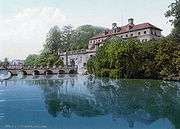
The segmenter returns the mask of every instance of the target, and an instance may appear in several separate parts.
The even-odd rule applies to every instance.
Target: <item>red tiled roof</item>
[[[162,31],[161,29],[149,23],[144,23],[136,25],[132,24],[133,25],[129,24],[125,26],[119,27],[116,28],[116,33],[113,32],[113,30],[106,30],[106,31],[99,34],[91,38],[91,39],[95,39],[103,37],[111,36],[114,35],[121,34],[134,31],[145,29],[150,28],[156,29]]]

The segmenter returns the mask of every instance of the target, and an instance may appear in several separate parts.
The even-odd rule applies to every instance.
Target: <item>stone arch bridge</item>
[[[41,75],[56,74],[77,74],[77,67],[69,67],[65,68],[8,68],[8,71],[13,75],[18,75],[18,73],[22,73],[24,75]]]

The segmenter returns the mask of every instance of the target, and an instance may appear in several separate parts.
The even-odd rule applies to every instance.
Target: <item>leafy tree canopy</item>
[[[179,61],[180,54],[179,52],[180,48],[180,44],[175,41],[172,37],[168,37],[157,40],[156,41],[154,40],[142,43],[140,41],[136,40],[128,39],[130,40],[123,40],[117,37],[118,38],[115,37],[106,41],[102,47],[98,49],[96,56],[92,58],[88,61],[87,67],[89,72],[98,76],[103,76],[117,78],[151,78],[158,79],[156,78],[163,79],[161,78],[167,79],[171,79],[179,76],[180,66],[179,68],[180,60]]]
[[[176,2],[172,3],[169,7],[170,9],[166,12],[165,16],[169,18],[171,19],[169,21],[174,25],[174,29],[172,33],[176,38],[178,42],[179,41],[180,43],[180,0],[176,0]]]
[[[103,31],[104,31],[104,28],[90,25],[84,25],[79,27],[75,29],[70,25],[67,25],[62,28],[61,29],[57,26],[52,27],[48,33],[43,48],[42,53],[41,51],[40,55],[30,55],[26,58],[25,63],[26,66],[50,66],[57,65],[55,66],[62,65],[63,65],[62,61],[59,58],[59,53],[62,52],[73,50],[85,49],[88,48],[88,43],[90,38]]]

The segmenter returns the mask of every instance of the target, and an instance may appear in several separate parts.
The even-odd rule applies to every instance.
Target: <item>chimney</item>
[[[134,24],[134,20],[135,19],[132,18],[128,19],[128,24]]]
[[[116,29],[117,27],[117,23],[112,23],[112,29]]]

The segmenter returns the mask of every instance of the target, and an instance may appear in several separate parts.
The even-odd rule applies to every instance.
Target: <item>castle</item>
[[[130,38],[134,38],[138,39],[142,42],[148,41],[153,39],[157,39],[161,37],[162,37],[161,32],[162,30],[159,28],[149,23],[144,23],[135,25],[134,23],[134,19],[130,18],[129,20],[128,18],[128,24],[124,26],[118,27],[116,22],[112,24],[112,29],[108,30],[106,30],[103,32],[91,38],[89,41],[88,49],[68,52],[68,56],[66,56],[66,53],[60,53],[60,57],[63,61],[65,65],[66,63],[66,59],[69,65],[72,63],[78,66],[78,71],[79,73],[83,72],[89,58],[95,55],[98,48],[102,46],[104,42],[103,41],[108,38],[113,36],[117,36],[122,38],[125,39]],[[68,57],[67,59],[65,58]]]

